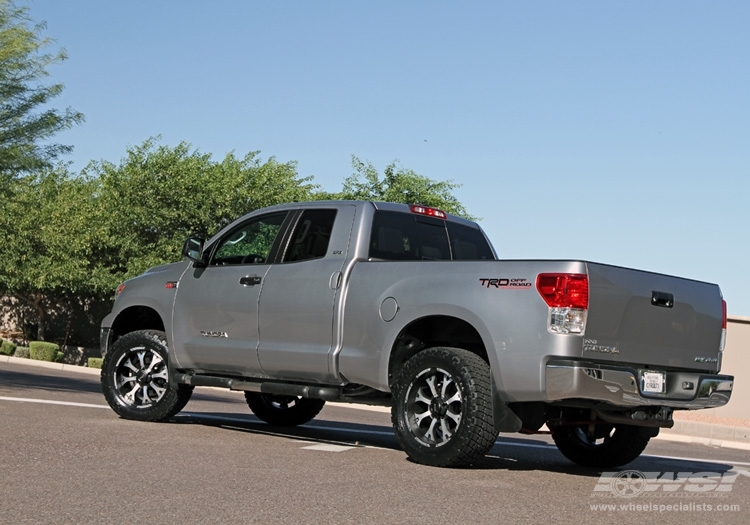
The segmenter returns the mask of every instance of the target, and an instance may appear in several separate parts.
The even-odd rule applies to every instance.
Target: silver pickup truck
[[[390,406],[394,431],[401,446],[414,461],[438,467],[477,464],[493,445],[499,432],[535,433],[546,425],[561,453],[577,464],[601,468],[619,466],[636,459],[659,429],[673,426],[672,411],[719,407],[729,402],[734,377],[719,374],[726,330],[726,307],[718,285],[578,260],[499,260],[479,225],[428,207],[374,202],[323,201],[276,206],[252,212],[222,229],[208,241],[191,236],[183,247],[184,261],[155,268],[119,286],[112,312],[102,321],[101,342],[104,359],[101,377],[104,396],[115,412],[127,419],[157,421],[171,418],[186,405],[195,386],[214,386],[243,392],[254,415],[273,425],[301,425],[313,419],[328,401]]]

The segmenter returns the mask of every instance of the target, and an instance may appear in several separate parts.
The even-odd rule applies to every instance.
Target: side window
[[[336,215],[336,210],[305,210],[296,225],[291,237],[289,246],[284,256],[283,262],[290,262],[321,258],[326,255]]]
[[[209,266],[251,264],[261,264],[266,263],[272,247],[287,213],[283,212],[255,218],[244,223],[231,231],[220,240],[209,262]]]
[[[416,260],[418,256],[418,237],[416,223],[411,215],[399,212],[377,211],[373,219],[368,256],[372,258],[390,260]]]
[[[493,260],[494,256],[490,245],[479,229],[462,224],[430,217],[418,216],[408,213],[388,211],[377,211],[374,215],[369,247],[369,257],[373,259],[398,260]]]
[[[493,260],[494,258],[490,245],[479,229],[460,224],[449,222],[447,226],[450,239],[450,244],[454,260]]]

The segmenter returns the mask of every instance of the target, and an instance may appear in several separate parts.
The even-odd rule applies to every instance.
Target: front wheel
[[[306,423],[315,418],[325,405],[325,401],[321,399],[306,398],[288,395],[276,395],[251,392],[245,392],[246,401],[249,407],[256,416],[267,423],[279,426],[296,426]]]
[[[588,467],[602,468],[619,467],[636,459],[644,450],[650,439],[648,429],[627,425],[598,424],[593,426],[583,425],[562,425],[552,429],[552,437],[557,447],[564,456],[576,464]]]
[[[392,422],[398,440],[410,458],[415,462],[431,466],[452,467],[466,466],[480,462],[495,442],[497,434],[493,424],[491,379],[489,365],[476,355],[466,350],[456,348],[436,347],[418,353],[407,361],[398,375],[393,388]]]
[[[180,385],[175,389],[169,385],[167,361],[168,357],[166,336],[164,332],[152,330],[142,330],[130,333],[118,339],[106,355],[102,364],[101,383],[104,396],[111,408],[123,418],[144,421],[161,421],[172,417],[185,407],[192,394],[193,387],[188,385]]]

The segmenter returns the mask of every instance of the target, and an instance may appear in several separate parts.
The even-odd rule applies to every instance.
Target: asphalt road
[[[120,419],[104,402],[97,376],[4,363],[0,365],[0,524],[115,523],[309,523],[314,524],[359,523],[502,523],[525,524],[574,523],[680,524],[695,523],[749,524],[750,520],[750,452],[654,439],[639,459],[614,473],[577,467],[565,459],[546,436],[501,435],[481,468],[441,469],[411,463],[395,441],[388,412],[328,404],[315,421],[293,430],[272,427],[252,417],[241,394],[199,388],[184,411],[168,423],[142,423]]]

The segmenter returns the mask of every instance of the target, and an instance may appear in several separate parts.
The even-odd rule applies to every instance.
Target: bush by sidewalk
[[[62,352],[59,351],[60,346],[54,343],[40,341],[33,341],[29,343],[30,358],[33,359],[51,362],[57,362],[61,360],[63,356]]]
[[[0,344],[0,354],[2,354],[10,356],[14,355],[17,348],[16,344],[6,340],[2,340]]]

